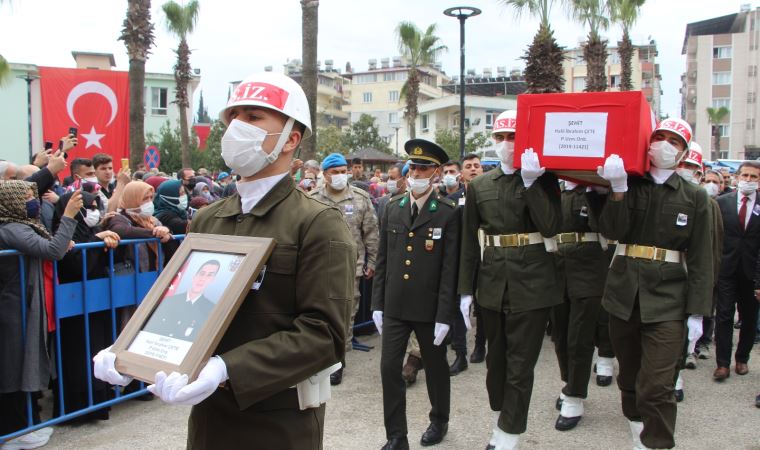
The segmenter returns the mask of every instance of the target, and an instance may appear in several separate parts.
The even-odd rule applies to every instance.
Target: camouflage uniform
[[[365,260],[367,269],[374,271],[378,248],[378,226],[377,217],[369,195],[366,191],[349,185],[342,192],[332,193],[327,191],[327,187],[323,185],[311,193],[312,197],[338,209],[342,212],[358,248],[358,257],[356,265],[354,298],[346,343],[346,349],[351,350],[352,328],[354,317],[358,311],[360,295],[360,283],[364,274]]]

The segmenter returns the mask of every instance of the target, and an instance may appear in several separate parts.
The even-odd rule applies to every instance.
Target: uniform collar
[[[277,182],[253,208],[250,212],[251,215],[259,217],[266,215],[270,210],[289,195],[295,188],[295,184],[290,176],[285,176]],[[215,217],[228,217],[237,216],[243,214],[241,204],[240,193],[236,193],[216,212]]]

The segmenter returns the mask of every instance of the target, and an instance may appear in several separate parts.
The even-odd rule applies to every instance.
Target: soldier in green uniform
[[[562,218],[561,233],[557,235],[558,249],[556,257],[558,267],[564,286],[564,302],[554,307],[552,311],[552,336],[559,365],[561,379],[565,383],[560,395],[560,414],[555,424],[556,430],[565,431],[574,428],[580,420],[584,411],[583,399],[587,398],[597,321],[604,287],[604,278],[601,274],[606,273],[608,261],[599,239],[597,219],[603,199],[593,191],[588,192],[586,187],[566,180],[562,197]]]
[[[691,129],[687,123],[679,119],[666,119],[659,124],[652,136],[649,153],[652,166],[644,177],[628,179],[621,158],[612,154],[598,170],[599,175],[610,182],[612,191],[600,214],[599,227],[604,236],[619,242],[607,277],[602,306],[609,312],[610,338],[620,366],[617,380],[621,395],[623,413],[629,420],[635,448],[673,448],[677,408],[674,393],[677,366],[683,350],[686,317],[701,321],[701,316],[710,314],[713,282],[712,239],[712,212],[707,193],[694,184],[685,181],[674,172],[680,160],[685,157],[691,137]]]
[[[474,179],[468,185],[463,216],[461,261],[458,288],[464,302],[477,291],[477,301],[480,306],[488,344],[486,385],[491,409],[500,413],[489,444],[489,448],[512,449],[517,447],[520,433],[525,432],[533,382],[533,373],[540,351],[551,308],[563,301],[554,258],[547,250],[544,238],[552,238],[559,232],[561,219],[560,194],[557,177],[540,167],[537,155],[529,148],[522,156],[522,169],[513,168],[514,142],[516,122],[515,111],[507,111],[498,117],[494,127],[509,130],[494,135],[502,165]],[[484,233],[482,258],[478,234],[480,229]]]
[[[236,194],[199,211],[193,221],[190,232],[275,238],[277,244],[266,264],[266,272],[259,288],[249,292],[214,353],[195,381],[189,384],[186,375],[158,373],[149,389],[167,403],[193,405],[189,418],[187,447],[191,449],[322,449],[325,404],[300,406],[297,385],[340,361],[344,356],[348,310],[353,294],[356,254],[354,241],[339,211],[316,200],[297,189],[288,172],[293,155],[303,136],[308,137],[311,133],[308,103],[300,85],[284,75],[270,72],[252,75],[239,84],[220,116],[228,127],[222,139],[222,155],[226,163],[241,177]],[[129,381],[113,369],[113,353],[103,351],[95,359],[95,375],[115,385]]]
[[[378,227],[376,215],[369,193],[362,189],[348,184],[348,164],[344,156],[338,153],[334,153],[327,156],[322,164],[322,168],[325,181],[324,185],[311,192],[312,197],[340,210],[352,234],[358,249],[353,304],[351,308],[346,347],[346,351],[352,350],[353,324],[354,318],[359,308],[360,296],[360,285],[362,278],[371,279],[374,275],[378,243]],[[342,382],[345,361],[343,361],[341,369],[331,374],[331,384],[337,385]]]
[[[420,139],[412,139],[405,144],[405,149],[411,158],[409,184],[410,193],[393,197],[384,210],[384,216],[381,220],[380,240],[373,291],[373,319],[382,337],[381,372],[383,391],[384,420],[388,442],[383,446],[384,450],[408,449],[405,386],[401,371],[405,351],[411,332],[415,332],[419,343],[425,370],[428,394],[432,407],[429,414],[430,424],[419,442],[424,446],[433,445],[441,441],[447,432],[450,408],[450,388],[449,371],[444,340],[449,330],[456,308],[456,277],[458,265],[460,216],[454,202],[439,194],[431,185],[431,181],[439,172],[440,165],[448,160],[445,151],[434,143]]]

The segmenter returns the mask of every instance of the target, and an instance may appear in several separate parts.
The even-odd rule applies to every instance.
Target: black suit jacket
[[[717,198],[723,221],[724,231],[723,248],[720,272],[720,277],[731,277],[736,275],[740,269],[748,280],[754,280],[757,267],[758,251],[760,247],[760,214],[755,214],[754,211],[760,211],[760,202],[760,192],[756,197],[755,203],[747,206],[750,217],[746,230],[743,230],[739,221],[737,203],[737,197],[738,193],[734,191],[729,194],[723,195]]]
[[[181,339],[193,342],[211,313],[215,304],[202,295],[192,304],[186,301],[187,293],[183,292],[163,299],[150,318],[143,330],[160,335]]]

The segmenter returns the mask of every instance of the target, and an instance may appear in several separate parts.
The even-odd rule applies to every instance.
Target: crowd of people
[[[55,325],[49,292],[50,261],[59,260],[59,282],[82,280],[81,252],[69,252],[74,243],[101,242],[115,253],[114,273],[155,270],[162,251],[168,260],[177,247],[171,236],[188,232],[273,237],[277,242],[265,280],[251,292],[197,379],[159,372],[148,390],[168,404],[192,404],[187,447],[234,446],[241,438],[265,448],[322,448],[324,402],[302,405],[303,390],[319,386],[328,372],[332,386],[351,375],[344,354],[352,348],[352,327],[360,302],[362,280],[372,280],[371,292],[364,292],[382,342],[380,366],[387,450],[408,449],[405,390],[424,367],[431,406],[430,423],[419,440],[423,446],[439,444],[448,432],[450,379],[473,365],[487,361],[486,389],[495,424],[486,449],[516,449],[527,426],[534,371],[545,334],[551,334],[564,387],[558,394],[556,430],[567,431],[580,426],[592,371],[600,387],[612,384],[617,359],[617,382],[634,449],[673,448],[677,405],[686,395],[680,372],[714,357],[716,383],[736,374],[747,375],[750,350],[757,340],[760,291],[760,201],[757,197],[760,163],[747,160],[734,171],[706,169],[686,121],[663,119],[652,133],[648,154],[651,166],[644,177],[629,176],[619,155],[608,155],[594,183],[559,179],[541,166],[539,153],[526,148],[515,168],[516,111],[505,111],[494,121],[493,132],[499,163],[487,172],[475,153],[454,162],[437,143],[415,138],[404,145],[409,161],[367,171],[362,161],[334,153],[319,161],[295,158],[300,141],[311,134],[308,104],[301,88],[285,75],[264,72],[242,80],[220,116],[227,126],[221,152],[232,173],[185,168],[172,177],[157,170],[115,171],[109,154],[67,162],[62,154],[76,145],[76,137],[64,136],[62,151],[38,153],[30,167],[0,161],[0,247],[25,254],[26,286],[19,288],[19,260],[4,258],[3,287],[4,317],[14,318],[0,332],[13,351],[0,354],[0,436],[27,427],[26,394],[45,391],[52,377],[50,335]],[[111,333],[109,317],[89,315],[92,355],[84,355],[81,317],[61,320],[62,351],[94,360],[94,398],[108,399],[110,384],[134,386],[132,379],[117,372],[108,345]],[[81,365],[64,363],[66,413],[88,404]],[[87,279],[109,276],[101,248],[88,251]],[[52,431],[45,427],[5,445],[44,445]],[[122,239],[156,238],[141,244],[138,258]],[[475,334],[475,346],[468,358],[467,331]],[[26,326],[21,325],[20,299],[26,299]],[[122,308],[119,326],[123,326],[133,310]],[[734,327],[740,328],[739,341],[732,357]],[[71,175],[58,183],[59,175],[68,165]],[[86,418],[106,419],[107,410]],[[446,353],[449,345],[455,357],[449,365]]]

